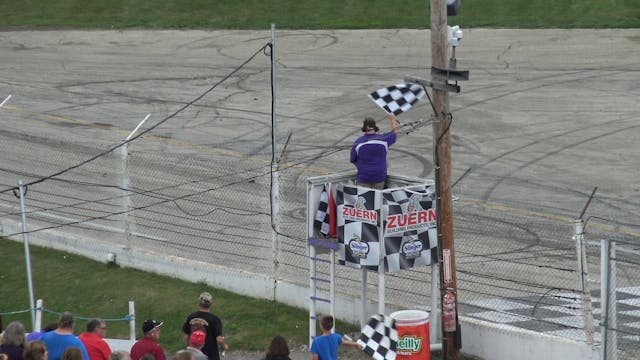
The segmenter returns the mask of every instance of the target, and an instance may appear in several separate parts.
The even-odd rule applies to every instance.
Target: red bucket
[[[402,360],[430,360],[429,321],[429,313],[424,311],[416,310],[404,310],[395,312],[390,315],[395,321],[399,339],[397,347],[397,359]]]

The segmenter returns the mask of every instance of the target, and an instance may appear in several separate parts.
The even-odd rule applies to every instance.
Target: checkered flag
[[[390,317],[382,315],[373,315],[363,329],[360,337],[357,342],[363,347],[363,351],[376,360],[396,360],[398,335],[395,325],[395,320]]]
[[[384,109],[388,114],[398,115],[408,110],[420,99],[426,94],[422,86],[415,84],[399,84],[380,89],[368,95],[376,104]]]
[[[329,198],[326,186],[324,186],[320,197],[318,209],[315,216],[314,223],[314,229],[318,230],[320,234],[324,235],[325,237],[329,234],[330,228],[330,217]]]

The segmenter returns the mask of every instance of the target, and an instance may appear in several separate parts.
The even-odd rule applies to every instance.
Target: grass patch
[[[0,2],[0,26],[21,27],[141,28],[196,28],[219,29],[267,29],[273,22],[281,29],[353,29],[376,28],[406,28],[421,29],[429,27],[429,0],[395,0],[391,2],[380,0],[245,0],[241,1],[223,0],[212,1],[208,0],[111,0],[107,1],[87,0],[26,0]],[[529,28],[631,28],[640,27],[640,2],[627,0],[463,0],[460,14],[448,21],[466,27]]]
[[[132,269],[108,265],[76,255],[35,246],[31,246],[32,273],[35,297],[43,299],[45,308],[55,311],[44,313],[43,325],[57,321],[58,315],[54,312],[71,311],[78,317],[99,317],[107,319],[122,319],[128,312],[128,300],[135,300],[137,337],[141,336],[141,324],[144,319],[152,318],[165,322],[160,341],[166,351],[174,352],[184,347],[181,327],[186,316],[197,308],[198,295],[203,291],[210,291],[214,297],[213,312],[221,318],[225,335],[232,350],[264,350],[273,336],[279,334],[288,339],[291,349],[307,343],[308,330],[308,312],[275,302],[242,296],[199,283],[193,283]],[[29,308],[29,301],[23,244],[0,238],[0,263],[2,267],[0,274],[0,313],[13,312]],[[109,321],[107,336],[111,338],[129,338],[128,321]],[[22,321],[30,331],[30,313],[20,313],[2,316],[4,326],[15,320]],[[359,331],[357,326],[338,323],[340,331],[351,332]],[[84,330],[87,320],[79,320],[76,325],[76,335]]]

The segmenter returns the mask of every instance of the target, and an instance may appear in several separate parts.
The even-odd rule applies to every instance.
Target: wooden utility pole
[[[437,200],[439,243],[443,260],[441,270],[441,284],[444,288],[441,294],[441,305],[448,289],[457,295],[454,247],[454,234],[451,183],[451,143],[450,130],[451,120],[448,107],[448,91],[433,87],[433,103],[436,113],[436,120],[434,124],[434,141],[436,173]],[[446,0],[430,0],[431,44],[431,53],[432,67],[439,69],[448,69],[448,32]],[[449,360],[457,360],[459,356],[459,349],[455,336],[459,336],[459,324],[456,332],[448,332],[443,328],[443,358]],[[458,306],[456,297],[455,301],[456,315]]]
[[[451,29],[452,36],[451,43],[453,47],[451,61],[447,60],[449,44],[449,28],[447,24],[448,9],[447,0],[430,0],[431,44],[432,65],[431,70],[432,79],[428,80],[407,76],[405,82],[432,88],[433,92],[432,109],[435,113],[434,132],[434,154],[437,215],[438,245],[441,268],[440,274],[443,358],[447,360],[458,360],[461,346],[461,333],[457,315],[458,311],[458,304],[454,241],[453,213],[451,183],[451,144],[450,127],[452,123],[452,116],[449,112],[448,105],[448,92],[460,92],[458,81],[469,79],[469,71],[456,69],[455,47],[463,35],[457,26]],[[451,15],[456,15],[461,1],[449,1]]]

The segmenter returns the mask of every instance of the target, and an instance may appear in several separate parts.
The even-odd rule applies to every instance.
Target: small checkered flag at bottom
[[[388,316],[380,315],[373,315],[363,329],[360,337],[357,342],[363,347],[363,351],[376,360],[396,360],[397,351],[398,334],[395,325],[395,320]]]
[[[368,95],[376,104],[384,109],[388,114],[398,115],[408,110],[420,99],[426,94],[422,86],[415,84],[399,84],[380,89]]]

